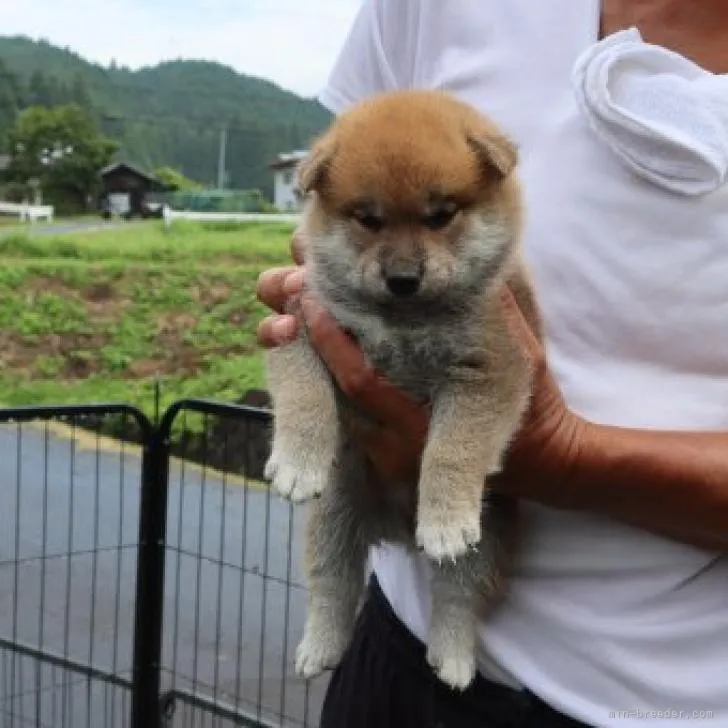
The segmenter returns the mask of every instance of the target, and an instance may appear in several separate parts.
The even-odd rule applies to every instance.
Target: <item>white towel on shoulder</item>
[[[675,193],[686,195],[702,195],[715,190],[726,181],[728,174],[728,76],[710,73],[679,54],[662,47],[645,43],[637,29],[633,28],[613,34],[589,47],[574,64],[572,80],[577,99],[593,130],[628,165],[639,175]]]

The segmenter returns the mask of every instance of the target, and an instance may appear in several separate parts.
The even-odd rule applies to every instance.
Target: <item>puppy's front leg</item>
[[[495,375],[478,369],[465,370],[442,387],[435,398],[428,440],[423,456],[419,486],[416,541],[430,558],[439,563],[444,559],[456,559],[478,543],[481,537],[480,514],[486,476],[500,469],[503,455],[519,424],[529,396],[529,377],[525,362],[516,360],[511,367]]]
[[[339,431],[334,391],[329,375],[303,335],[292,343],[269,352],[267,361],[268,385],[273,402],[274,420],[271,454],[265,468],[265,476],[279,494],[295,502],[305,501],[320,494],[328,482],[337,446]]]

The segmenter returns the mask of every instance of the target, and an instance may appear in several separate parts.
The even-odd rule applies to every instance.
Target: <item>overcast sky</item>
[[[360,0],[0,0],[0,35],[26,35],[36,39],[43,38],[56,45],[67,46],[87,59],[107,64],[114,58],[118,64],[134,68],[176,58],[193,58],[219,61],[243,73],[266,78],[302,95],[313,96],[320,90],[343,42]]]

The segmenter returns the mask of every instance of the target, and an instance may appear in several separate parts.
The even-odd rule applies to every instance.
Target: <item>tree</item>
[[[52,85],[47,76],[37,69],[31,76],[28,87],[28,101],[30,106],[38,106],[49,107],[53,106],[56,100],[55,95],[55,90]]]
[[[86,82],[81,74],[77,72],[74,77],[70,90],[70,102],[90,112],[92,111],[93,106],[90,93]]]
[[[0,59],[0,148],[4,148],[7,134],[14,123],[18,112],[23,104],[21,86],[18,77],[9,70],[4,63]]]
[[[154,172],[155,176],[173,191],[187,192],[202,189],[202,185],[185,177],[180,171],[168,166],[158,168]]]
[[[99,170],[110,162],[118,147],[116,142],[102,135],[85,110],[75,105],[67,105],[50,109],[34,106],[20,113],[15,124],[9,135],[9,148],[11,160],[7,173],[8,180],[27,185],[30,179],[38,179],[45,196],[61,208],[70,207],[83,210],[97,189]]]

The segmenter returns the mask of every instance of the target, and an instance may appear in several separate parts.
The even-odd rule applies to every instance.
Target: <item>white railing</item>
[[[0,215],[17,215],[22,223],[26,221],[33,222],[42,219],[52,222],[54,214],[54,207],[51,205],[33,205],[26,203],[16,203],[0,201]]]
[[[204,222],[223,222],[227,221],[242,222],[271,222],[298,223],[301,215],[294,213],[289,214],[275,213],[250,213],[228,212],[210,212],[173,210],[165,205],[163,209],[163,218],[165,226],[171,225],[174,221],[181,220]]]

